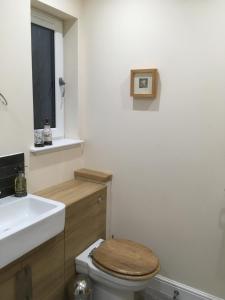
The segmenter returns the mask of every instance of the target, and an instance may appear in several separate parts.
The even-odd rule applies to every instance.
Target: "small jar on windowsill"
[[[52,145],[52,132],[51,127],[49,123],[48,119],[45,119],[43,133],[44,141],[44,145],[48,146],[51,145]]]
[[[34,146],[37,147],[44,147],[44,142],[43,129],[35,129],[34,132]]]

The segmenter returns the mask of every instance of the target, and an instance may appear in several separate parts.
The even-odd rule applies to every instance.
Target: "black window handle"
[[[2,103],[3,104],[7,106],[8,104],[7,100],[6,99],[2,93],[0,93],[0,100]]]

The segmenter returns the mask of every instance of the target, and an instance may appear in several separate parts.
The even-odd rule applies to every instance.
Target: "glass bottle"
[[[37,147],[43,147],[44,145],[43,129],[37,129],[35,130],[34,131],[34,146]]]
[[[18,197],[23,197],[27,195],[27,185],[25,176],[24,172],[21,167],[18,167],[17,170],[18,170],[18,174],[16,178],[15,179],[15,196]]]
[[[44,145],[52,145],[52,132],[48,119],[45,119],[44,124],[43,134],[44,138]]]

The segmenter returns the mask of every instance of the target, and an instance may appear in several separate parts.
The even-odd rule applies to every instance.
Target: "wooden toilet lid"
[[[153,277],[158,272],[160,268],[159,263],[159,259],[153,254],[152,250],[142,245],[132,241],[128,240],[122,240],[112,239],[105,241],[97,248],[93,251],[92,256],[92,260],[94,264],[99,268],[106,272],[114,275],[121,278],[137,280],[142,280]]]

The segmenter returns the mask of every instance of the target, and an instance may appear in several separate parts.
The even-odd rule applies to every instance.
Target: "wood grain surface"
[[[17,300],[18,292],[16,292],[18,285],[18,272],[22,272],[28,265],[32,273],[32,300],[55,300],[74,299],[65,294],[68,282],[74,280],[75,272],[75,257],[95,241],[100,238],[105,238],[106,224],[106,196],[107,190],[105,184],[101,184],[80,180],[72,180],[46,189],[35,194],[65,203],[66,207],[66,220],[64,232],[60,234],[43,244],[34,249],[6,267],[0,269],[0,299],[9,300]],[[20,283],[21,295],[27,295],[27,278],[23,287]]]
[[[1,269],[0,272],[0,299],[9,300],[16,300],[16,287],[17,277],[16,279],[17,274],[22,268],[21,261],[16,261],[18,262],[12,263],[8,266]]]
[[[83,251],[90,245],[98,239],[101,238],[105,238],[106,228],[106,187],[102,187],[102,190],[92,195],[87,197],[81,201],[76,203],[68,208],[67,213],[67,218],[65,230],[65,281],[66,283],[74,277],[75,273],[75,257]]]
[[[33,295],[32,300],[64,300],[64,233],[62,233],[34,249],[6,267],[0,270],[0,299],[9,300],[16,300],[25,299],[31,292]],[[26,276],[27,272],[24,273],[28,266],[31,270],[32,278]],[[27,290],[30,285],[31,286],[30,280],[32,280],[32,291]],[[23,284],[20,282],[20,275],[24,274],[24,278],[22,278]]]
[[[105,271],[114,275],[124,278],[132,277],[135,279],[137,279],[133,277],[139,277],[139,279],[146,279],[159,270],[159,259],[153,254],[152,250],[140,244],[127,240],[121,240],[111,239],[113,240],[108,240],[102,243],[102,245],[96,249],[93,253],[93,263]]]
[[[30,266],[32,273],[32,300],[63,300],[64,296],[64,234],[62,233],[41,246],[30,253],[26,256],[23,262],[23,267]]]
[[[54,200],[62,202],[67,206],[71,206],[70,205],[83,199],[94,194],[94,193],[99,191],[103,189],[105,187],[101,184],[95,183],[87,181],[79,180],[71,180],[51,187],[35,193],[37,195],[48,198]]]
[[[63,202],[66,206],[65,239],[65,287],[74,279],[75,273],[75,257],[83,251],[99,238],[105,238],[106,232],[106,201],[107,189],[105,184],[100,184],[83,180],[73,180],[54,186],[37,193],[36,194],[50,199]]]
[[[80,169],[79,169],[74,172],[75,178],[83,178],[91,180],[102,183],[105,183],[112,180],[112,175],[111,173],[107,173],[93,170],[84,168]]]

